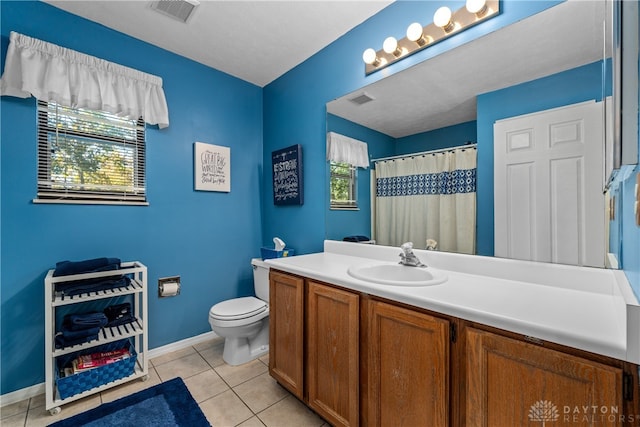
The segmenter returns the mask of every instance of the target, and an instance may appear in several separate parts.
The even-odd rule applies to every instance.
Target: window
[[[330,209],[357,209],[356,192],[356,168],[350,164],[344,163],[330,162]]]
[[[134,120],[122,118],[110,113],[90,110],[64,107],[51,102],[38,101],[38,186],[36,202],[93,203],[146,204],[145,173],[145,126],[143,119]]]

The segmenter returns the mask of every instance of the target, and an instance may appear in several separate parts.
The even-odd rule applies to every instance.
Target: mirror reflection
[[[605,107],[611,92],[611,61],[605,29],[608,12],[605,1],[567,1],[327,103],[327,131],[367,143],[370,169],[356,168],[354,190],[358,204],[342,210],[337,202],[326,213],[327,239],[369,238],[379,244],[395,246],[411,240],[415,247],[548,262],[603,267],[607,248],[604,185],[606,180],[605,163],[605,118],[611,109]]]

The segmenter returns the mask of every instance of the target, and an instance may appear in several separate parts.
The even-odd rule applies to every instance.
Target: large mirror
[[[327,104],[327,130],[367,143],[371,160],[382,159],[371,163],[371,169],[357,169],[357,209],[326,209],[326,238],[336,240],[356,236],[368,236],[380,244],[393,245],[410,240],[418,248],[427,248],[427,239],[432,236],[437,249],[474,254],[603,267],[608,251],[608,204],[604,190],[611,165],[607,134],[612,132],[607,117],[611,117],[611,2],[601,1],[567,1],[346,95]],[[380,204],[380,188],[375,185],[386,178],[384,164],[461,152],[475,153],[475,165],[464,159],[443,161],[475,175],[475,199],[444,208],[435,221],[431,213],[419,213],[440,228],[451,227],[453,217],[459,222],[453,234],[473,233],[472,242],[444,243],[451,239],[435,231],[419,232],[407,217],[418,209],[413,205],[389,218]],[[514,152],[537,145],[586,147],[598,157],[595,162],[571,154],[561,159],[547,159],[546,181],[530,177],[538,173],[526,157],[508,157]],[[597,106],[588,113],[581,113],[581,123],[544,114],[587,104]],[[547,225],[524,225],[526,236],[502,229],[502,223],[518,228],[524,219],[537,216],[546,217]],[[531,131],[539,124],[516,120],[538,116],[547,121],[545,131]],[[422,173],[400,172],[404,177],[440,173],[426,165]],[[531,139],[536,132],[550,134],[552,139],[542,142]],[[399,235],[391,238],[383,227],[392,222],[392,226]],[[563,242],[574,239],[577,246],[560,247]],[[540,244],[540,238],[550,236],[551,242]],[[594,113],[599,126],[591,127]]]

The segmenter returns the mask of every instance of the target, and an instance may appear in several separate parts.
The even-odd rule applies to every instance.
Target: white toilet
[[[269,349],[269,267],[263,260],[255,258],[251,260],[253,271],[255,293],[257,297],[244,297],[223,301],[214,305],[209,312],[209,322],[213,331],[218,335],[225,338],[223,358],[228,365],[240,365],[255,359],[267,353]]]

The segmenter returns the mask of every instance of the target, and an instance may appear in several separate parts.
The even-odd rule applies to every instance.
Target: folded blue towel
[[[83,280],[81,281],[63,282],[56,285],[56,291],[61,293],[65,296],[70,296],[79,295],[83,293],[95,292],[123,287],[127,287],[131,283],[131,279],[126,276],[121,276],[117,277],[109,277]]]
[[[81,331],[70,331],[64,330],[60,333],[56,334],[55,339],[55,348],[63,348],[74,345],[80,344],[98,339],[98,336],[101,329],[99,326],[95,328],[88,329]]]
[[[68,331],[79,331],[96,328],[100,328],[106,325],[108,321],[107,317],[104,313],[96,312],[90,312],[92,313],[72,314],[66,315],[63,320],[62,329],[63,327],[63,332]]]
[[[81,261],[62,261],[56,263],[56,268],[53,274],[54,278],[56,276],[68,275],[92,272],[116,270],[120,268],[121,262],[119,258],[111,258],[101,257],[103,258],[98,258]]]
[[[369,241],[370,239],[368,236],[356,235],[352,236],[347,236],[343,238],[343,241],[350,242],[356,242],[356,243],[364,241]]]

